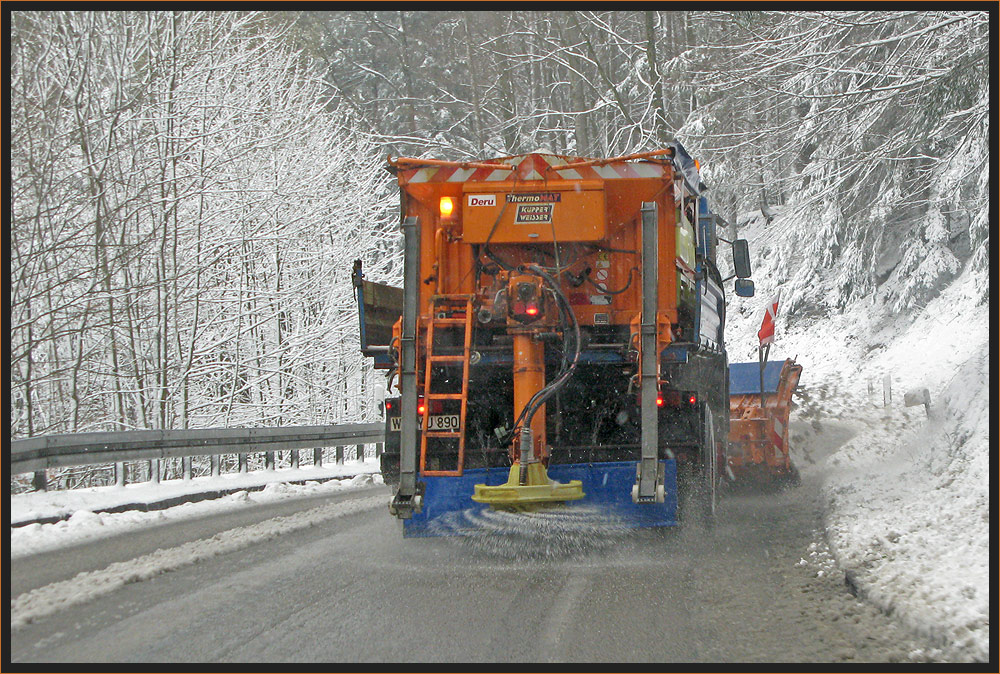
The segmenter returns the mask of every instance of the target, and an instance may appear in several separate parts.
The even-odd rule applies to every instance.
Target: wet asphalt
[[[135,583],[11,630],[11,662],[312,663],[351,662],[599,663],[906,662],[927,646],[888,616],[852,594],[824,550],[819,477],[807,473],[800,485],[785,490],[727,494],[714,528],[692,522],[670,529],[625,530],[598,525],[565,531],[536,526],[528,519],[511,535],[408,539],[401,536],[401,525],[381,507],[327,521]],[[315,497],[162,527],[135,535],[11,562],[11,597],[84,571],[225,530],[327,503],[331,497]],[[380,487],[335,495],[336,500],[367,497],[390,490]]]

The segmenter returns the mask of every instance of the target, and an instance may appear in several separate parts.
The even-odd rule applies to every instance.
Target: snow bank
[[[130,484],[123,487],[113,486],[25,493],[10,496],[9,519],[11,523],[51,517],[66,517],[81,509],[104,510],[128,504],[149,504],[187,494],[257,487],[268,484],[350,477],[364,473],[377,473],[379,469],[377,459],[364,462],[346,460],[343,464],[319,466],[305,466],[298,469],[285,469],[195,477],[187,481],[179,479],[165,480],[159,483],[143,482]]]
[[[826,418],[851,429],[854,435],[818,468],[825,484],[827,535],[835,559],[863,596],[940,646],[945,659],[953,661],[985,661],[989,659],[989,340],[989,307],[981,301],[986,275],[965,269],[934,298],[902,315],[896,312],[898,289],[888,283],[875,294],[839,310],[805,316],[787,311],[797,290],[794,278],[782,280],[779,240],[785,229],[748,218],[748,227],[740,233],[751,241],[757,297],[730,301],[727,341],[731,361],[757,361],[757,336],[764,308],[779,287],[783,290],[771,360],[797,356],[804,369],[800,385],[813,406],[818,401]],[[929,419],[922,407],[902,408],[904,391],[927,387],[932,403]],[[883,407],[883,376],[891,379],[892,404]]]
[[[32,524],[11,529],[9,554],[11,559],[121,534],[139,528],[213,514],[286,499],[335,492],[381,482],[377,461],[368,461],[319,468],[307,467],[296,470],[283,470],[166,481],[159,484],[143,483],[125,486],[19,494],[10,497],[11,522],[70,514],[68,519],[50,524]],[[124,504],[149,504],[184,495],[232,489],[239,490],[223,497],[147,512],[133,510],[117,513],[94,512]],[[255,492],[248,489],[262,485],[264,489]],[[317,480],[338,476],[346,479]],[[291,484],[295,480],[305,484]]]
[[[385,507],[385,495],[380,495],[329,504],[287,516],[274,518],[256,524],[230,529],[208,538],[189,542],[172,548],[164,549],[130,560],[112,564],[103,569],[81,573],[70,579],[54,583],[27,592],[11,600],[10,625],[14,629],[73,605],[86,602],[110,593],[127,584],[140,581],[213,557],[238,550],[278,536],[310,527],[327,520],[379,507]]]
[[[862,420],[868,427],[841,449],[828,475],[828,535],[839,564],[865,596],[925,636],[941,644],[950,661],[985,661],[989,659],[989,542],[989,348],[985,345],[961,366],[927,421],[914,423],[896,410]]]

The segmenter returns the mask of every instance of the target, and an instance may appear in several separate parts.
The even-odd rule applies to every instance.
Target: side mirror
[[[736,280],[734,286],[735,295],[742,297],[753,297],[755,293],[754,281],[742,278]]]
[[[747,279],[751,274],[750,258],[747,239],[737,239],[732,242],[733,252],[733,263],[736,276],[740,279]]]

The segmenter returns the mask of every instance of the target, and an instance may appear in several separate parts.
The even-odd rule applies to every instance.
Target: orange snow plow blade
[[[793,360],[787,359],[783,362],[772,362],[765,365],[763,380],[763,405],[761,386],[760,365],[754,362],[730,364],[730,424],[728,465],[737,481],[755,481],[796,480],[797,472],[789,459],[788,426],[792,395],[796,388],[803,368]]]

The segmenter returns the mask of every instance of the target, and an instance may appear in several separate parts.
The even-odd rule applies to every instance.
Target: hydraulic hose
[[[562,370],[553,381],[534,395],[525,406],[514,425],[513,434],[519,426],[530,428],[534,413],[553,395],[566,384],[575,372],[580,353],[581,340],[579,324],[568,300],[553,277],[536,265],[524,265],[522,269],[540,276],[546,284],[550,286],[557,298],[561,314],[568,318],[572,326],[572,331],[575,341],[573,356],[567,367]],[[566,327],[564,320],[562,328]]]

